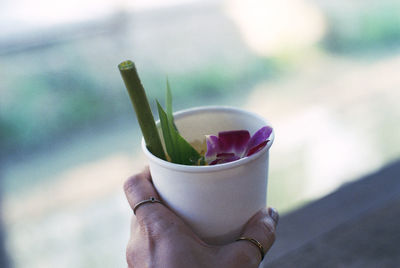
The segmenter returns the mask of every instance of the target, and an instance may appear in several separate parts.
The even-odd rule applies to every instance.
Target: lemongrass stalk
[[[156,127],[153,115],[151,111],[149,103],[147,99],[146,94],[137,72],[135,65],[132,61],[128,60],[119,64],[118,67],[128,92],[135,111],[136,115],[138,121],[147,147],[150,152],[156,156],[162,159],[166,160],[166,156],[163,148],[161,142],[159,134]]]

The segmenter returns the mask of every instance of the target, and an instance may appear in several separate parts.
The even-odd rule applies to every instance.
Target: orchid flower
[[[239,130],[219,132],[218,137],[213,135],[206,135],[207,151],[205,156],[208,164],[211,165],[226,163],[234,161],[251,155],[259,151],[265,147],[270,140],[268,140],[272,132],[272,128],[268,126],[265,126],[260,129],[251,137],[249,132],[246,130]]]

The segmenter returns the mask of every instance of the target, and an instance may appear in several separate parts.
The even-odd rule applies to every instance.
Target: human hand
[[[259,248],[255,245],[248,241],[239,241],[221,246],[209,245],[202,241],[180,218],[164,205],[160,203],[147,203],[140,206],[132,217],[131,224],[131,234],[126,253],[127,261],[130,268],[158,267],[173,268],[199,267],[204,268],[254,268],[259,266],[262,258]],[[275,230],[279,217],[277,212],[271,208],[260,210],[248,221],[243,230],[242,236],[255,239],[261,243],[265,251],[269,250],[275,239]],[[124,188],[128,201],[132,209],[138,203],[151,197],[160,199],[152,183],[149,171],[147,167],[143,172],[133,176],[126,181]]]

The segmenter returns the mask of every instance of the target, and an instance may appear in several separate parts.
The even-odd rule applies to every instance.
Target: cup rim
[[[270,140],[264,148],[251,156],[242,158],[231,162],[216,165],[208,166],[193,166],[173,163],[159,158],[153,155],[147,148],[143,136],[142,139],[141,145],[144,153],[150,161],[156,162],[157,164],[167,168],[183,172],[193,173],[204,172],[214,172],[222,170],[234,168],[245,164],[251,162],[255,160],[268,151],[272,145],[274,141],[274,129],[272,128],[272,132],[270,136]],[[204,111],[210,111],[237,112],[246,114],[250,116],[255,117],[265,122],[265,125],[272,127],[268,121],[259,115],[255,113],[242,109],[234,107],[226,106],[202,106],[181,110],[174,113],[174,118],[177,119],[181,118],[181,117]],[[159,119],[156,123],[158,125],[159,123]]]

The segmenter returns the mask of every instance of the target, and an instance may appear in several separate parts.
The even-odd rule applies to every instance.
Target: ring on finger
[[[150,197],[149,199],[143,200],[137,203],[133,208],[133,212],[136,216],[136,210],[142,205],[148,203],[158,203],[162,204],[162,202],[154,197]]]
[[[236,241],[248,241],[252,243],[254,245],[259,249],[261,256],[261,262],[264,258],[265,254],[264,248],[260,242],[255,239],[247,237],[241,236],[243,237],[239,237]]]

